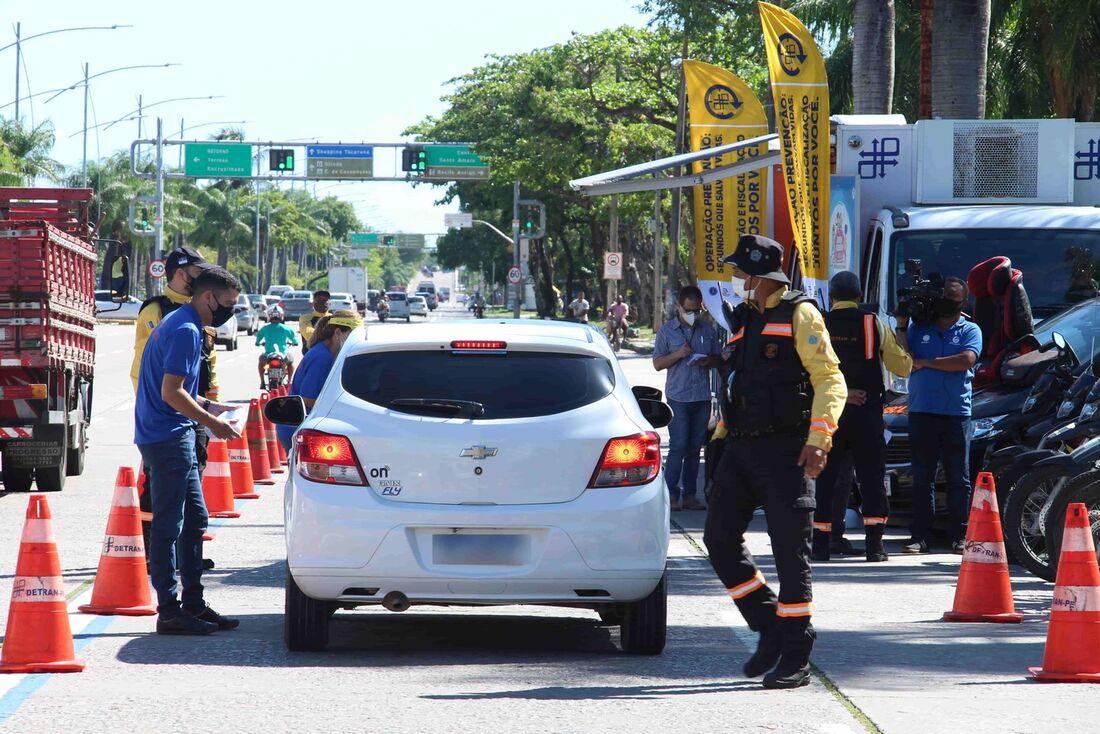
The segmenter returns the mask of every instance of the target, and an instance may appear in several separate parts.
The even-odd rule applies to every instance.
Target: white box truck
[[[364,308],[367,303],[368,280],[366,266],[344,266],[330,268],[328,272],[328,289],[332,292],[343,292],[350,293]]]

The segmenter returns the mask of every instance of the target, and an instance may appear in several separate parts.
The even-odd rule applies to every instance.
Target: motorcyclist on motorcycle
[[[388,297],[383,293],[379,298],[376,305],[376,314],[380,322],[384,322],[388,316],[390,308],[388,304]]]
[[[274,305],[268,312],[268,323],[256,333],[255,344],[259,346],[265,344],[265,348],[259,359],[258,367],[261,389],[268,387],[264,384],[266,362],[269,358],[276,355],[280,356],[286,365],[288,384],[292,377],[294,369],[293,357],[288,347],[288,343],[297,346],[298,342],[296,333],[284,323],[284,315],[282,309]]]

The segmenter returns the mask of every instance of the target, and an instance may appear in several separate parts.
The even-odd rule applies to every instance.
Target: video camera
[[[934,307],[936,300],[944,298],[944,277],[938,273],[931,273],[926,280],[923,276],[922,263],[920,259],[908,259],[905,264],[905,273],[912,278],[912,285],[898,289],[899,302],[896,311],[896,315],[909,317],[914,321],[921,323],[931,322],[935,318]]]

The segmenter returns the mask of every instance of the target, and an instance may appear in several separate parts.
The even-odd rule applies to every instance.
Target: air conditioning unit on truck
[[[994,256],[1006,256],[1022,271],[1035,318],[1050,317],[1080,298],[1080,278],[1100,279],[1100,123],[1076,123],[1071,120],[928,120],[906,125],[902,117],[834,116],[836,173],[832,180],[830,231],[830,274],[845,268],[860,273],[867,302],[875,304],[885,319],[897,307],[897,287],[906,285],[905,261],[921,260],[924,272],[966,278],[971,267]]]
[[[61,491],[67,476],[79,475],[83,470],[92,402],[95,352],[95,279],[97,260],[89,219],[90,189],[54,189],[0,188],[0,469],[5,491],[29,491],[34,481],[40,491]]]

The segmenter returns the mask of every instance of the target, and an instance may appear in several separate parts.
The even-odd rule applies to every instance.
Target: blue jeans
[[[931,535],[935,509],[935,481],[938,463],[942,463],[947,484],[947,505],[950,517],[950,533],[952,542],[965,539],[971,492],[969,461],[970,444],[973,428],[969,417],[912,412],[909,416],[909,436],[912,456],[914,517],[911,535],[916,539],[928,541]]]
[[[669,449],[664,469],[666,485],[672,498],[683,497],[694,497],[696,493],[701,450],[706,438],[706,432],[711,410],[710,400],[702,401],[682,402],[669,399],[667,403],[672,408],[673,418],[669,426]],[[682,493],[678,491],[677,486],[682,481]]]
[[[149,475],[153,517],[150,533],[149,552],[150,580],[157,594],[158,612],[165,619],[179,616],[181,604],[177,594],[175,570],[178,565],[182,592],[182,608],[190,613],[203,610],[202,561],[203,536],[208,524],[208,515],[203,496],[195,449],[196,429],[188,429],[166,441],[138,446],[145,465],[154,469]]]

